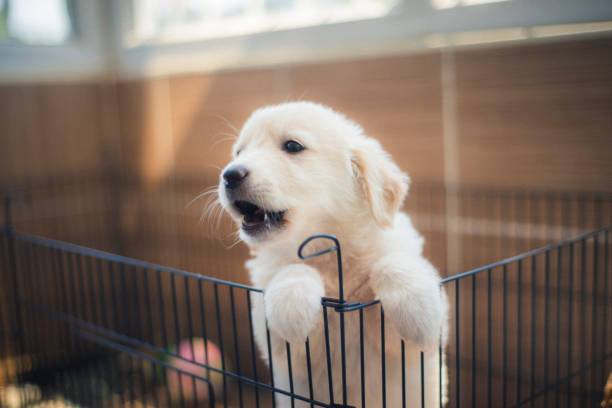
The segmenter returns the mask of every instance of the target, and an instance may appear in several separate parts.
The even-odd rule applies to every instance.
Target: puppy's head
[[[347,227],[389,227],[405,196],[408,186],[408,177],[394,164],[378,142],[364,135],[360,127],[329,108],[309,102],[296,102],[262,108],[254,112],[245,124],[233,148],[233,158],[220,175],[219,198],[224,208],[239,225],[241,239],[253,247],[292,237],[303,239],[312,234],[330,232]]]

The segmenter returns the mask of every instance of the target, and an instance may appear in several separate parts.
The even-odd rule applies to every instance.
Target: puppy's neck
[[[306,262],[319,270],[321,274],[335,277],[337,273],[337,264],[334,255],[324,255],[305,261],[300,259],[298,255],[298,249],[303,242],[310,237],[317,234],[327,234],[335,236],[339,240],[344,265],[348,267],[352,264],[368,264],[359,259],[376,257],[379,248],[372,247],[373,243],[381,242],[379,235],[386,233],[374,221],[366,218],[359,223],[350,223],[332,222],[315,226],[311,230],[291,233],[275,241],[259,247],[250,248],[252,258],[246,265],[252,271],[257,270],[258,277],[251,275],[252,283],[259,287],[265,287],[281,268],[290,264]],[[334,245],[332,241],[324,239],[318,239],[310,242],[303,250],[304,255],[310,254],[321,251]],[[354,272],[347,267],[344,272],[347,277]]]

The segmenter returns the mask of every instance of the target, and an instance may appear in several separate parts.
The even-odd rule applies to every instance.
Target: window
[[[5,45],[17,44],[22,45],[57,45],[66,43],[73,37],[74,33],[71,2],[67,0],[0,0],[0,44]]]
[[[437,9],[445,9],[452,8],[460,6],[469,6],[480,5],[484,4],[502,2],[509,1],[511,0],[430,0],[433,7]]]
[[[111,1],[101,0],[0,0],[0,81],[73,80],[77,78],[100,76],[106,73],[108,69],[107,55],[104,46],[109,36],[102,29],[107,23],[103,19],[105,7],[109,7]]]
[[[250,34],[267,31],[271,31],[375,18],[387,15],[400,0],[261,0],[257,1],[247,0],[187,0],[178,2],[173,0],[133,0],[132,5],[131,33],[128,42],[132,45],[143,43],[163,43],[182,42]]]

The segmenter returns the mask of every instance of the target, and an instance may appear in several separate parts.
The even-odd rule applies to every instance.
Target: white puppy
[[[322,297],[338,297],[338,279],[336,259],[330,254],[303,261],[297,255],[298,246],[311,235],[324,233],[336,236],[341,244],[344,270],[344,298],[350,302],[381,301],[387,323],[385,327],[385,379],[387,407],[400,407],[402,403],[401,339],[405,340],[405,398],[407,407],[421,407],[421,351],[424,351],[424,397],[426,407],[439,407],[440,381],[440,341],[444,343],[447,309],[446,297],[440,287],[438,271],[422,256],[423,239],[412,225],[408,215],[398,212],[407,193],[409,180],[376,141],[366,136],[360,127],[327,107],[305,101],[266,107],[255,111],[245,124],[233,148],[233,160],[222,172],[218,196],[224,208],[238,224],[241,239],[250,247],[253,258],[246,263],[253,285],[264,289],[264,295],[254,300],[252,311],[256,341],[265,359],[269,364],[266,320],[269,328],[275,387],[290,391],[286,341],[290,343],[293,391],[305,397],[310,395],[305,340],[309,340],[313,399],[327,403],[343,404],[339,313],[328,307],[329,347],[333,386],[329,389]],[[363,309],[365,388],[361,385],[360,323],[358,310],[345,313],[346,352],[346,400],[349,406],[362,407],[362,397],[368,407],[382,407],[381,306],[377,305]],[[331,241],[315,240],[304,251],[310,253],[331,246]],[[277,407],[291,407],[289,399],[277,393]],[[311,406],[296,399],[295,407]],[[446,380],[442,374],[443,389]]]

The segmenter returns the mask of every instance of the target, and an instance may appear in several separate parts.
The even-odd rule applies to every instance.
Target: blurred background
[[[208,187],[217,185],[219,170],[228,161],[232,137],[253,110],[263,105],[305,99],[328,105],[361,124],[369,136],[376,137],[414,181],[405,207],[426,239],[426,254],[445,277],[612,223],[612,3],[607,0],[131,0],[0,0],[0,192],[21,191],[26,193],[12,208],[15,229],[236,282],[249,283],[243,265],[248,253],[243,245],[231,247],[233,227],[226,217],[217,229],[209,219],[200,220],[206,199],[194,199]]]
[[[608,1],[510,0],[329,0],[195,1],[133,0],[129,1],[7,0],[0,1],[0,113],[1,131],[0,185],[3,191],[22,187],[30,196],[16,208],[15,222],[18,229],[245,283],[242,265],[246,252],[242,244],[230,250],[232,225],[225,219],[217,231],[208,220],[198,221],[206,200],[191,201],[206,188],[217,184],[219,169],[229,160],[230,138],[257,106],[295,100],[310,100],[329,105],[363,125],[368,134],[378,139],[414,181],[406,206],[427,238],[428,255],[445,276],[609,223],[612,182],[612,7]]]

